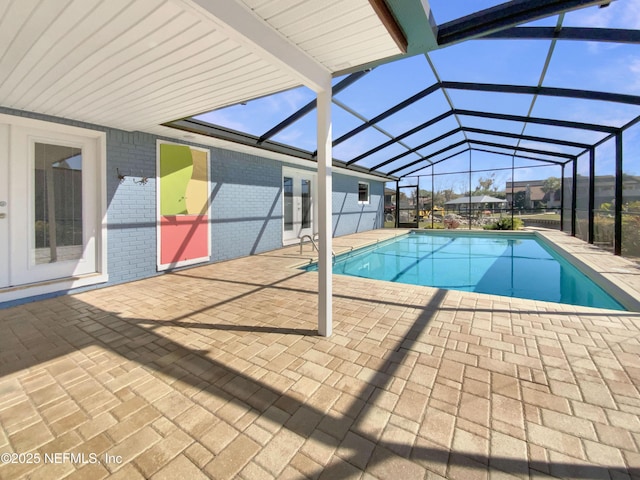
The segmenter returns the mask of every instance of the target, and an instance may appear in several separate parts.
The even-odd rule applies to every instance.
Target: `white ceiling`
[[[295,69],[282,67],[307,63],[321,71],[333,72],[398,54],[399,49],[366,0],[0,0],[0,106],[46,114],[129,130],[153,131],[159,124],[301,85],[305,77],[297,74]],[[235,26],[237,17],[243,17],[244,25],[258,25],[262,35],[277,47],[262,46],[250,29],[238,33]],[[233,11],[234,19],[224,17]]]

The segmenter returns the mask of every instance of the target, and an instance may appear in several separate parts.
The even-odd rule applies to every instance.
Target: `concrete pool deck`
[[[334,336],[327,338],[316,336],[317,274],[292,268],[313,258],[310,245],[301,254],[297,245],[255,256],[194,268],[126,284],[0,310],[0,452],[32,454],[20,463],[0,463],[0,478],[195,478],[320,478],[407,479],[544,478],[640,478],[640,314],[444,290],[334,275]],[[638,266],[558,232],[542,233],[636,293],[640,290]],[[336,253],[398,235],[400,230],[377,230],[334,239]]]

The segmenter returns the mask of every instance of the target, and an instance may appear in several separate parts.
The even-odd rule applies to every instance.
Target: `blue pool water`
[[[625,309],[601,288],[561,256],[536,239],[534,235],[511,235],[463,234],[432,232],[413,232],[393,240],[338,256],[333,267],[333,273],[417,285],[571,304],[620,310]],[[310,265],[306,270],[317,270],[317,265]]]

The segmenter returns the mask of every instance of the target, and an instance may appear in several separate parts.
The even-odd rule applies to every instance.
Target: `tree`
[[[500,198],[505,198],[503,194],[498,191],[496,176],[495,172],[490,174],[488,178],[481,177],[478,179],[477,184],[474,190],[470,193],[468,191],[463,194],[466,196],[470,195],[477,196],[486,195],[495,197]]]
[[[522,209],[527,208],[526,203],[526,192],[524,191],[517,191],[519,192],[515,192],[513,204],[514,208],[518,209]]]
[[[546,179],[543,183],[541,189],[545,194],[545,196],[549,195],[548,196],[551,201],[555,198],[555,192],[561,189],[561,182],[559,178],[553,176]]]

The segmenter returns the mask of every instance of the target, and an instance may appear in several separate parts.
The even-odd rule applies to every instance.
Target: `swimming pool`
[[[620,304],[568,261],[541,241],[533,234],[497,234],[488,232],[470,233],[413,231],[409,234],[375,245],[337,256],[333,268],[333,273],[401,283],[506,296],[618,310],[625,310]],[[316,264],[305,267],[308,270],[317,270]]]

